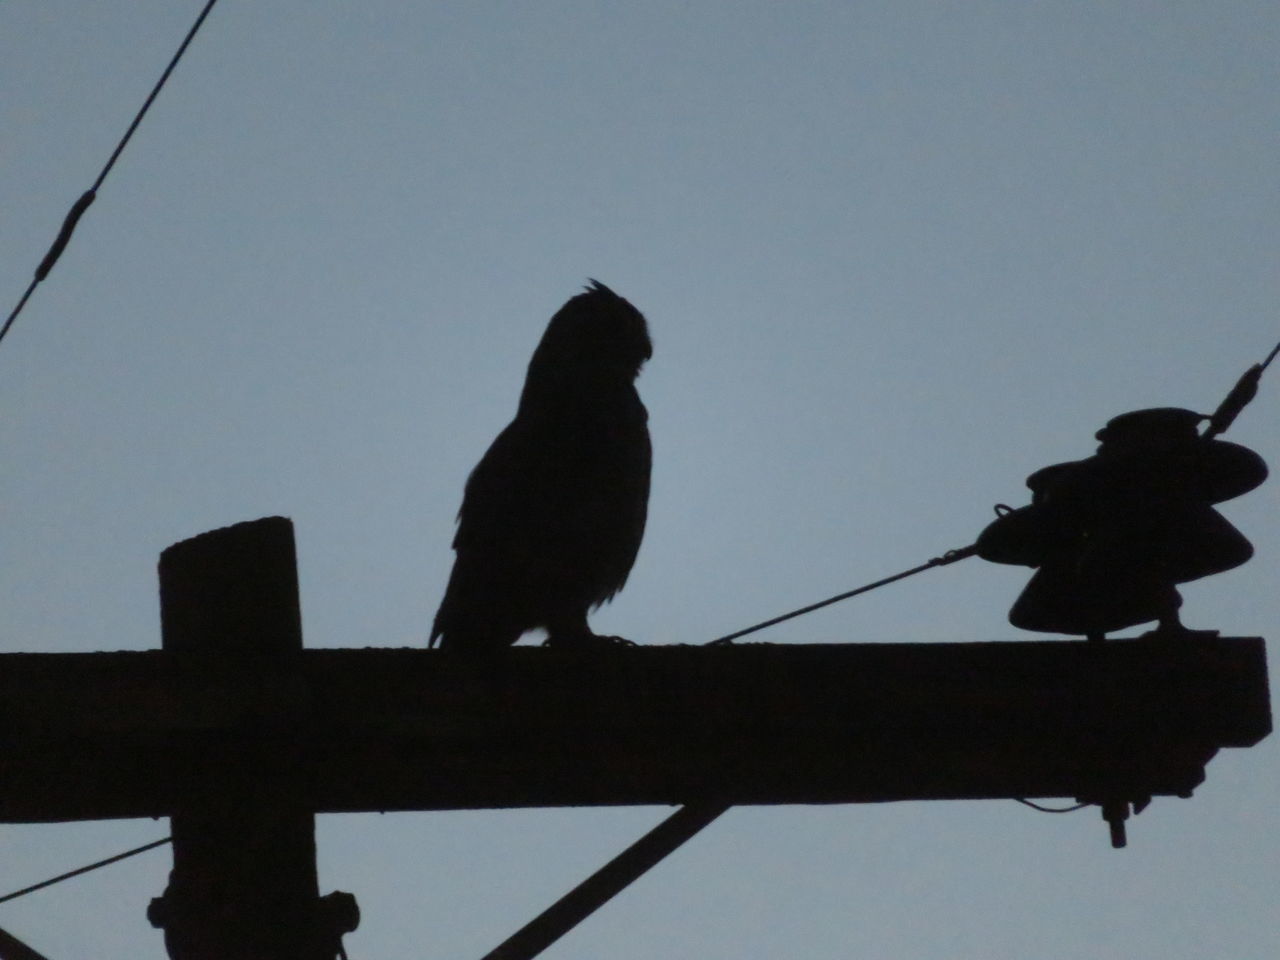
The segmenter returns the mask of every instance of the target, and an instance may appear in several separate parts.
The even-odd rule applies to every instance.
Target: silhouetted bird
[[[455,564],[430,637],[444,650],[489,651],[508,647],[529,629],[546,628],[549,646],[584,647],[626,642],[591,633],[587,613],[612,598],[625,584],[644,534],[650,481],[651,451],[646,412],[633,383],[652,350],[645,319],[630,303],[594,279],[583,293],[573,297],[554,315],[532,357],[515,419],[500,433],[468,478],[454,540]]]

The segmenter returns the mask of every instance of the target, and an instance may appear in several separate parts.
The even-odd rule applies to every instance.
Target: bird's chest
[[[641,471],[647,479],[650,444],[647,428],[642,419],[600,416],[561,423],[547,450],[546,467],[557,473],[579,476],[583,479],[607,483],[633,479]]]

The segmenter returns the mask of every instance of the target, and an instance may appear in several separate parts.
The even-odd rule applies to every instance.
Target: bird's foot
[[[624,647],[633,647],[637,646],[636,642],[617,636],[600,635],[589,633],[582,633],[550,635],[543,641],[543,646],[555,649],[573,651],[596,650]]]

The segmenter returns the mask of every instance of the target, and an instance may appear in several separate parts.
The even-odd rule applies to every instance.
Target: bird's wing
[[[532,549],[554,531],[558,513],[555,464],[544,438],[520,420],[515,420],[500,433],[468,478],[453,545],[459,553],[523,552]]]

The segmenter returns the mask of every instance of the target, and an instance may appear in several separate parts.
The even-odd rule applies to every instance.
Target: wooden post
[[[727,810],[727,805],[712,802],[683,806],[485,956],[481,960],[531,960],[596,910]]]
[[[232,709],[243,709],[246,738],[233,731],[188,731],[191,768],[198,772],[171,817],[174,865],[165,895],[153,901],[147,917],[163,931],[171,960],[332,960],[340,946],[341,927],[355,928],[338,920],[332,907],[354,909],[354,900],[345,894],[319,900],[316,868],[313,813],[287,774],[297,734],[248,695]],[[289,519],[272,517],[206,533],[168,548],[159,561],[163,648],[192,662],[207,661],[211,677],[229,661],[260,661],[264,686],[280,692],[290,690],[302,644],[293,531]]]

